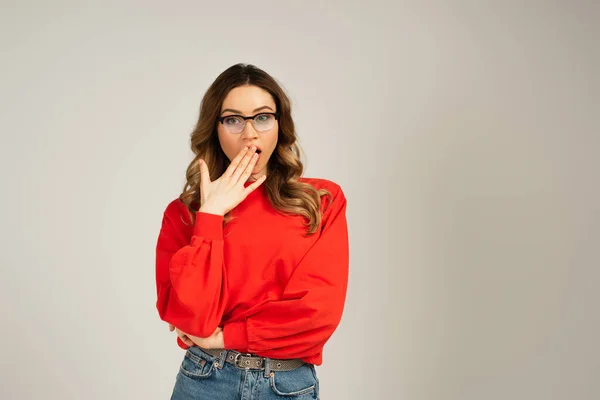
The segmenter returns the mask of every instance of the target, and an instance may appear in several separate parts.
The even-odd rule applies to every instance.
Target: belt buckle
[[[242,356],[252,357],[253,355],[250,353],[238,353],[235,357],[234,361],[234,365],[239,368],[243,369],[248,370],[252,367],[249,366],[241,366],[238,362],[239,357]]]

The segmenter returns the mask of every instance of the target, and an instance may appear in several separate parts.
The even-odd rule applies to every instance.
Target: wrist
[[[204,239],[213,240],[223,240],[223,226],[224,216],[219,214],[212,214],[210,209],[205,212],[203,208],[201,212],[196,213],[196,217],[193,235]]]
[[[200,207],[199,212],[200,212],[222,216],[226,215],[225,214],[225,211],[221,208],[212,204],[208,203],[205,203]]]

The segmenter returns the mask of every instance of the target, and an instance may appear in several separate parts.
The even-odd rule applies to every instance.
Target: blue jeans
[[[231,364],[224,362],[223,358],[210,355],[197,346],[193,346],[187,350],[176,378],[171,400],[199,400],[203,399],[222,400],[319,400],[319,384],[314,364],[305,364],[300,367],[290,371],[271,371],[268,375],[265,370],[240,369]]]

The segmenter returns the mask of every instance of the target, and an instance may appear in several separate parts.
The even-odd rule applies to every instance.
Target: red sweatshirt
[[[223,227],[223,216],[197,212],[195,225],[191,224],[184,204],[178,199],[171,202],[164,213],[156,251],[157,308],[161,319],[194,336],[208,337],[220,326],[223,330],[225,348],[272,358],[302,358],[305,362],[322,365],[322,348],[337,327],[341,319],[346,295],[349,267],[349,248],[346,215],[346,199],[339,185],[328,180],[312,178],[299,178],[318,189],[327,188],[333,196],[330,203],[328,196],[323,196],[321,210],[325,210],[320,226],[314,235],[306,237],[305,217],[299,216],[286,216],[277,212],[269,203],[263,184],[232,210],[235,217]],[[178,345],[184,349],[189,348],[177,337]]]

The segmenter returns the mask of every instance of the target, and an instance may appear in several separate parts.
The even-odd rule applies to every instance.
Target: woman
[[[349,262],[345,196],[340,187],[330,180],[303,177],[289,99],[275,80],[265,72],[252,65],[237,64],[221,73],[207,91],[201,103],[199,120],[191,136],[191,146],[195,156],[187,170],[187,182],[180,196],[168,205],[164,213],[156,251],[157,308],[161,319],[177,332],[177,345],[187,350],[178,373],[171,399],[318,399],[319,385],[314,365],[321,365],[323,347],[340,322],[346,295]]]

